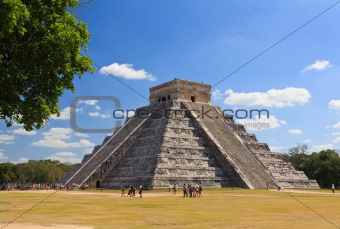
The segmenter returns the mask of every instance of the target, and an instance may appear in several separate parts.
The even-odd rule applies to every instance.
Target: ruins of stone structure
[[[176,183],[180,185],[187,184],[201,184],[206,187],[224,187],[263,188],[280,186],[286,188],[320,188],[315,180],[309,180],[302,171],[296,171],[291,164],[281,160],[278,153],[271,152],[267,144],[258,142],[254,134],[247,133],[243,125],[235,123],[232,116],[223,114],[220,108],[210,103],[211,85],[178,79],[150,88],[150,105],[137,109],[135,115],[126,122],[124,126],[117,130],[110,136],[106,137],[101,146],[96,146],[91,154],[85,156],[82,162],[74,166],[71,172],[63,178],[64,183],[83,185],[87,184],[91,187],[118,188],[141,184],[148,189],[165,188]]]

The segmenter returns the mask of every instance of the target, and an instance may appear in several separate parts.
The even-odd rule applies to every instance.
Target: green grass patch
[[[84,226],[91,226],[95,228],[288,228],[336,228],[332,223],[340,227],[339,207],[340,203],[340,195],[327,192],[288,193],[275,191],[224,188],[220,189],[203,189],[203,198],[182,198],[182,190],[178,190],[176,197],[172,195],[172,190],[152,190],[143,192],[143,198],[138,198],[138,192],[135,198],[127,197],[120,197],[121,190],[95,190],[64,192],[55,193],[43,191],[1,192],[0,199],[8,201],[1,204],[0,225],[10,221],[29,210],[28,212],[16,220],[15,223],[24,224],[49,225],[62,224]],[[51,194],[51,196],[32,209],[32,207]]]

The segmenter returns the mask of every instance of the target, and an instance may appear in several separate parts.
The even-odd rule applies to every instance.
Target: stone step
[[[122,143],[125,138],[135,130],[137,126],[145,121],[144,119],[139,119],[135,116],[129,120],[117,133],[110,137],[104,145],[87,161],[82,166],[79,170],[78,169],[66,183],[72,183],[81,184],[85,182],[93,173],[95,173],[98,168],[104,163],[106,158],[110,157],[114,153],[114,149],[121,143]]]
[[[193,155],[195,156],[190,155],[178,156],[166,156],[161,154],[156,157],[152,155],[146,155],[142,154],[144,155],[132,156],[130,155],[123,160],[128,161],[132,161],[145,160],[149,160],[156,159],[158,163],[162,163],[163,162],[167,163],[169,161],[184,161],[182,160],[189,161],[204,161],[208,162],[213,160],[203,156],[199,156]]]
[[[252,186],[256,188],[264,188],[267,186],[267,182],[272,180],[262,165],[232,132],[228,127],[225,121],[217,115],[217,118],[212,119],[208,118],[200,118],[204,125],[209,131],[213,136],[213,137],[220,145],[232,160],[233,162],[247,179],[246,183],[250,182]],[[186,102],[192,110],[196,110],[203,105],[205,111],[213,108],[207,104],[199,104],[191,102]],[[243,126],[235,124],[234,127],[239,128],[245,130]],[[222,155],[221,154],[221,158],[226,156]],[[196,113],[196,115],[200,115]],[[229,160],[225,159],[227,161]]]

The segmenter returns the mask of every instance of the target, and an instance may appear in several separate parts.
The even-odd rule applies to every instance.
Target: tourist
[[[192,197],[194,197],[195,199],[196,195],[197,186],[193,185],[192,188]]]
[[[335,193],[335,185],[333,183],[332,185],[331,189],[332,187],[332,192]]]
[[[133,186],[130,186],[130,197],[134,197],[135,194],[134,193],[135,191]]]
[[[202,190],[202,185],[199,185],[198,190],[198,197],[202,197],[202,192],[203,188]]]
[[[131,188],[132,188],[131,185],[128,189],[128,197],[131,197],[131,193],[132,191]]]
[[[141,199],[142,197],[142,195],[143,187],[141,183],[139,187],[139,193]]]
[[[187,189],[188,189],[185,183],[183,186],[183,197],[188,197],[188,194]]]
[[[188,185],[189,193],[189,197],[192,197],[192,184],[190,184]]]
[[[173,187],[173,195],[176,195],[177,193],[177,189],[178,187],[176,183],[175,183]]]

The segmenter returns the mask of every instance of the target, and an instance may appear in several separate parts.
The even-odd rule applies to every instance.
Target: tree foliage
[[[10,183],[17,182],[22,184],[33,183],[41,183],[52,182],[60,180],[64,174],[66,172],[70,170],[73,165],[65,163],[60,163],[59,161],[45,160],[31,160],[26,163],[15,164],[9,163],[4,163],[0,164],[0,185],[4,183]]]
[[[301,170],[301,168],[299,168],[300,164],[308,157],[307,153],[308,149],[308,145],[304,144],[298,144],[297,146],[290,149],[289,148],[289,153],[290,159],[289,159],[292,164],[296,169]]]
[[[93,72],[92,61],[88,56],[83,56],[82,52],[86,50],[90,35],[86,24],[80,21],[68,11],[78,5],[78,0],[52,0],[48,1],[36,0],[0,0],[0,119],[4,119],[7,126],[11,126],[13,122],[23,124],[26,131],[41,127],[53,113],[59,115],[59,108],[58,104],[59,98],[65,90],[75,91],[73,83],[74,76],[80,77],[87,71]]]
[[[0,184],[5,183],[13,182],[17,180],[17,175],[15,169],[15,165],[10,163],[4,163],[0,164]]]
[[[333,184],[338,185],[340,182],[340,157],[338,153],[334,150],[325,150],[318,152],[314,152],[310,154],[307,154],[308,147],[305,145],[299,145],[289,150],[289,160],[297,170],[304,171],[308,178],[312,179],[316,179],[319,185],[324,188],[329,187]]]

